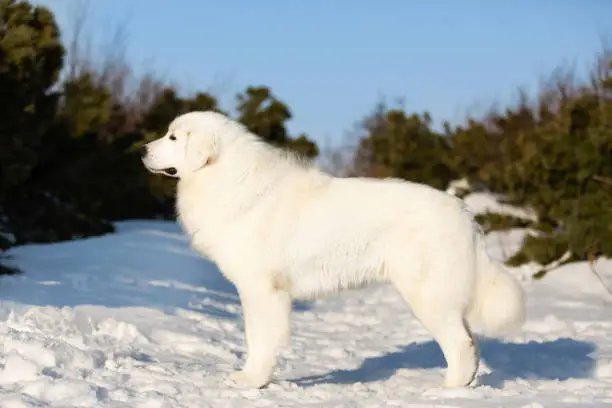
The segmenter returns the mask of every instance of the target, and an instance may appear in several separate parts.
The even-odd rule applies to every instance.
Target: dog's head
[[[173,177],[180,178],[193,173],[216,161],[221,149],[223,142],[222,138],[228,139],[227,128],[232,125],[230,119],[219,113],[208,111],[197,111],[181,115],[172,121],[166,134],[160,138],[148,143],[141,148],[142,163],[150,172],[163,174]]]

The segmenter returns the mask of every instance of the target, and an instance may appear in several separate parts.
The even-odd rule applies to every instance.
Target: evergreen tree
[[[0,250],[5,249],[12,240],[6,238],[10,235],[11,225],[6,199],[10,191],[14,191],[27,180],[38,159],[37,151],[43,134],[53,119],[58,95],[50,91],[61,69],[64,53],[59,37],[59,31],[53,16],[49,10],[40,6],[35,7],[26,1],[8,0],[0,0],[0,96],[0,175]]]
[[[295,138],[290,136],[287,128],[286,122],[293,117],[288,106],[273,95],[269,88],[265,87],[248,87],[245,92],[237,95],[237,102],[238,120],[247,127],[248,130],[256,134],[267,142],[278,147],[288,148],[308,158],[315,158],[319,153],[317,145],[309,139],[304,133]]]
[[[467,127],[460,127],[450,132],[453,140],[454,162],[457,171],[472,181],[483,182],[496,192],[503,194],[509,203],[530,207],[538,214],[538,222],[527,225],[540,232],[537,236],[528,236],[519,252],[508,261],[514,265],[532,261],[547,264],[568,253],[567,261],[586,259],[596,253],[612,257],[612,211],[612,146],[612,98],[610,78],[612,71],[609,58],[604,58],[597,77],[593,79],[591,85],[578,87],[566,82],[558,82],[556,88],[543,90],[536,105],[531,107],[523,98],[516,108],[508,109],[502,114],[491,115],[480,122],[471,120]],[[499,217],[489,218],[483,222],[492,227],[491,223],[502,222],[510,226],[515,224]]]
[[[395,177],[417,182],[428,184],[437,188],[445,188],[450,181],[456,176],[453,171],[450,162],[451,147],[444,135],[434,132],[431,128],[431,119],[428,113],[421,115],[414,114],[406,115],[404,111],[399,109],[390,109],[383,105],[379,105],[376,110],[361,123],[362,135],[354,159],[354,174],[375,177]]]

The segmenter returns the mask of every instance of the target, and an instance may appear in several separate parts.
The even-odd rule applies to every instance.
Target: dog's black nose
[[[144,145],[139,149],[141,157],[145,157],[147,154],[148,150],[146,145]]]
[[[165,173],[171,176],[173,176],[177,174],[177,169],[173,167],[171,167],[169,168],[164,169],[164,170]]]

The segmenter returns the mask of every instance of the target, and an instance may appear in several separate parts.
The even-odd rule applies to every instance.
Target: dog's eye
[[[176,137],[174,135],[170,135],[169,138],[170,140],[175,141],[176,139]]]

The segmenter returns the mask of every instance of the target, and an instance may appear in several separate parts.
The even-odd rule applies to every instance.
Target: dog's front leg
[[[253,286],[245,288],[238,288],[245,321],[245,334],[247,346],[247,358],[242,370],[232,373],[229,378],[240,385],[255,388],[261,388],[270,382],[276,363],[277,355],[281,348],[288,343],[290,335],[290,325],[291,299],[288,293],[268,288],[259,288]]]

